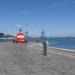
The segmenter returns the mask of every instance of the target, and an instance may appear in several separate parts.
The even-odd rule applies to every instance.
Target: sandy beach
[[[59,49],[52,48],[48,48],[48,54],[47,56],[43,56],[42,53],[43,53],[43,49],[39,47],[26,47],[25,44],[9,43],[0,43],[0,75],[75,75],[75,52],[67,51]]]

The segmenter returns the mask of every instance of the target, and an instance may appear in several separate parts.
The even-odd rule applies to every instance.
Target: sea
[[[75,51],[75,37],[56,37],[54,38],[48,38],[48,42],[50,47],[62,48],[66,49],[73,50]]]
[[[48,42],[48,46],[51,47],[62,48],[66,49],[73,50],[75,51],[75,37],[50,37],[52,38],[47,38]],[[6,39],[2,38],[4,39],[1,38],[0,40],[0,44],[2,42],[13,42],[13,39]],[[36,40],[34,38],[30,38],[30,39],[27,40],[33,42]],[[39,40],[41,41],[41,37]]]

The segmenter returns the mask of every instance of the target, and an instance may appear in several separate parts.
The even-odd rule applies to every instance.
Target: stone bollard
[[[46,40],[43,44],[43,55],[47,56],[47,43]]]

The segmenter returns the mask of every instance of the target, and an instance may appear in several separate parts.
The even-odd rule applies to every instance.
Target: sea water
[[[63,48],[66,49],[75,50],[75,37],[53,37],[51,38],[47,38],[48,42],[48,46],[51,47]],[[31,39],[28,41],[35,41],[36,39]],[[38,40],[42,41],[41,40],[43,39],[39,38]]]
[[[49,46],[52,47],[62,48],[75,50],[75,37],[57,37],[55,38],[48,38]]]
[[[14,39],[4,38],[0,38],[0,43],[3,42],[12,42],[13,40]]]

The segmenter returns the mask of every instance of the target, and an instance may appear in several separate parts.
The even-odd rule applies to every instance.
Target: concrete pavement
[[[75,75],[75,56],[74,52],[69,52],[58,49],[48,48],[48,56],[43,56],[42,53],[42,48],[26,47],[25,44],[8,43],[7,43],[0,43],[0,75]],[[71,57],[70,55],[71,53]]]

